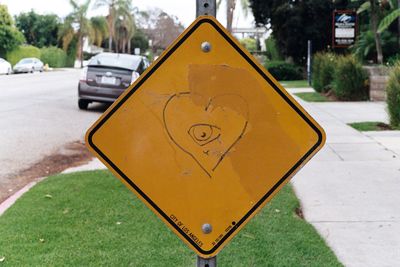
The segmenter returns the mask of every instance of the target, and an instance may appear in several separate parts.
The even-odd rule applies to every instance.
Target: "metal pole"
[[[216,0],[196,0],[196,17],[203,15],[208,15],[216,17]]]
[[[198,17],[204,15],[208,15],[216,17],[216,0],[196,0],[196,17]],[[197,258],[197,267],[216,267],[217,265],[217,261],[216,256],[211,258],[203,258],[199,256]],[[202,48],[204,52],[208,52],[211,48],[211,45],[207,42],[202,43]]]
[[[216,267],[217,265],[216,256],[212,258],[207,259],[203,258],[202,258],[199,256],[198,255],[197,262],[197,267]]]
[[[309,86],[311,86],[312,70],[312,41],[310,40],[308,40],[308,47],[307,64],[307,74],[308,82]]]

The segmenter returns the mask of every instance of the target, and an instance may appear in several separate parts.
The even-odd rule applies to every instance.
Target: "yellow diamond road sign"
[[[202,257],[214,257],[222,248],[325,143],[325,135],[322,129],[258,62],[212,17],[204,16],[198,18],[144,74],[106,111],[87,133],[87,144],[91,151],[168,225],[176,234]]]

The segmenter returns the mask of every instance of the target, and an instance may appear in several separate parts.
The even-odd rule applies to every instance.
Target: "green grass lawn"
[[[329,101],[329,99],[323,95],[317,92],[304,92],[300,93],[295,93],[294,95],[298,96],[300,98],[305,101],[310,102],[325,102]]]
[[[307,80],[295,80],[291,81],[279,81],[279,82],[283,87],[288,88],[301,88],[310,87]]]
[[[107,171],[95,171],[50,177],[33,188],[0,218],[0,260],[0,266],[176,266],[195,266],[196,255],[123,185]],[[218,266],[342,266],[311,225],[298,217],[295,213],[299,203],[290,186],[286,186],[270,204],[246,226],[218,256]]]
[[[351,123],[347,124],[349,125],[355,129],[361,131],[376,131],[395,130],[400,130],[400,127],[391,127],[391,126],[381,122],[358,122],[356,123]]]

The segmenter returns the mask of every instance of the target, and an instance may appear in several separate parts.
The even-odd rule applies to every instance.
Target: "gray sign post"
[[[202,15],[208,15],[216,17],[216,0],[196,0],[196,17],[198,17]],[[199,256],[197,258],[197,267],[216,267],[217,265],[216,256],[211,258],[203,258]],[[202,43],[202,48],[204,52],[208,52],[211,48],[210,44],[207,42]]]

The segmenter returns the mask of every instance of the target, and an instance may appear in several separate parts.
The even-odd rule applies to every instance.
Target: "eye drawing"
[[[221,129],[218,127],[213,125],[207,124],[193,124],[188,131],[188,133],[191,137],[199,146],[203,146],[212,142],[220,137],[221,133],[220,134]]]

